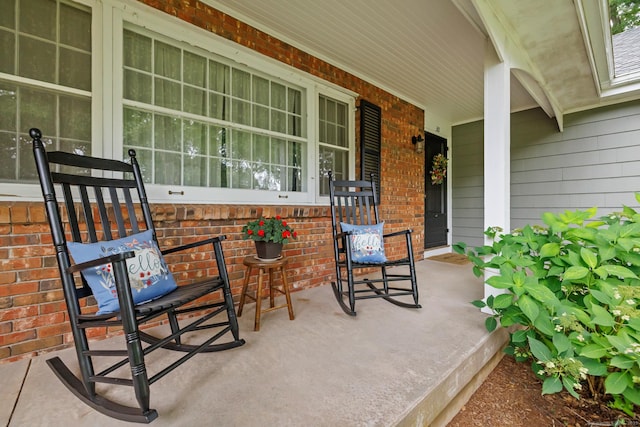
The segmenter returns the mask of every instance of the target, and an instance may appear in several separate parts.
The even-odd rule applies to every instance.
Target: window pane
[[[0,52],[4,52],[0,56],[0,72],[11,74],[15,74],[15,62],[14,58],[15,54],[15,37],[14,33],[6,31],[0,29]]]
[[[20,15],[19,19],[21,32],[37,36],[48,40],[55,41],[56,27],[56,2],[51,0],[19,0],[20,8]]]
[[[152,80],[151,76],[129,70],[125,70],[124,72],[123,93],[124,91],[123,98],[151,104],[152,88]]]
[[[153,121],[152,114],[147,112],[139,111],[125,107],[123,120],[124,124],[124,145],[136,147],[146,147],[151,148],[152,146],[153,129],[152,125]]]
[[[217,92],[222,93],[229,93],[229,80],[230,70],[229,66],[214,61],[210,61],[209,64],[210,80],[209,84],[211,89]]]
[[[0,131],[0,180],[6,181],[8,180],[16,180],[16,171],[17,149],[16,134],[14,133]]]
[[[56,48],[55,44],[38,40],[25,36],[21,36],[19,42],[20,42],[19,51],[19,66],[18,75],[25,77],[52,83],[55,83],[56,59]]]
[[[228,120],[230,115],[229,113],[230,107],[229,109],[230,102],[229,98],[225,96],[216,94],[212,94],[210,97],[210,117],[223,120]]]
[[[20,122],[25,129],[36,127],[41,129],[43,133],[52,134],[56,131],[56,96],[51,93],[31,89],[21,88],[19,92],[20,96]]]
[[[187,112],[200,115],[206,115],[206,92],[204,90],[186,86],[184,89],[184,111]]]
[[[12,131],[16,130],[17,106],[17,86],[0,83],[0,131]]]
[[[239,98],[247,100],[251,99],[250,95],[251,93],[251,75],[246,72],[234,69],[232,74],[233,82],[233,96]]]
[[[251,164],[246,161],[232,161],[232,169],[231,188],[246,189],[251,189],[252,187],[253,180]]]
[[[194,158],[195,156],[207,154],[207,128],[206,124],[191,121],[191,122],[184,121],[184,145],[187,158]]]
[[[155,148],[162,150],[181,151],[181,120],[177,118],[168,116],[156,115],[155,120],[154,132],[155,136]]]
[[[155,41],[155,53],[154,70],[155,74],[176,80],[180,80],[181,77],[180,73],[181,67],[181,53],[180,49],[158,41]]]
[[[206,174],[207,168],[207,158],[203,156],[194,156],[192,157],[186,157],[184,164],[184,185],[206,187],[207,185],[207,178]]]
[[[270,161],[269,154],[270,141],[269,137],[265,136],[256,135],[254,138],[253,153],[253,160],[259,163],[267,163]]]
[[[271,92],[271,103],[272,107],[277,108],[281,110],[286,110],[286,88],[282,85],[276,83],[272,83]]]
[[[253,83],[253,101],[259,104],[267,106],[269,105],[269,81],[266,79],[260,77],[254,76]]]
[[[167,185],[181,185],[181,154],[162,152],[156,152],[154,155],[154,169],[155,183]]]
[[[60,115],[67,119],[60,121],[60,137],[86,141],[91,141],[91,127],[86,125],[91,122],[91,99],[69,96],[59,96],[60,109]]]
[[[251,160],[251,134],[246,132],[238,131],[233,131],[232,134],[233,141],[232,145],[231,156],[234,159],[244,159]]]
[[[230,188],[230,181],[228,177],[230,173],[229,168],[230,163],[226,160],[222,159],[212,159],[209,164],[210,164],[210,170],[209,187]]]
[[[124,31],[124,44],[123,48],[124,58],[124,65],[144,71],[151,72],[151,48],[152,42],[150,38],[130,31]]]
[[[79,49],[89,52],[91,49],[91,16],[89,12],[61,3],[60,6],[60,43]]]
[[[154,81],[155,88],[154,101],[155,105],[177,110],[181,110],[182,105],[181,102],[181,88],[180,84],[172,81],[160,78],[155,78]]]
[[[91,69],[91,57],[90,53],[75,51],[63,48],[60,48],[60,79],[59,84],[89,91],[91,90],[91,74],[85,71]]]
[[[183,72],[184,78],[184,82],[202,88],[206,88],[206,68],[207,62],[205,58],[199,55],[196,55],[189,52],[185,52],[184,57],[184,67]]]
[[[4,11],[0,16],[0,26],[6,27],[11,29],[15,29],[15,0],[0,0],[0,10]]]
[[[235,99],[233,100],[232,117],[233,122],[241,124],[251,124],[251,105],[247,102],[242,101]]]

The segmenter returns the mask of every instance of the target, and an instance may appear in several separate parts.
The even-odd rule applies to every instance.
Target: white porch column
[[[485,52],[484,91],[484,230],[490,227],[500,227],[506,232],[510,232],[510,68],[507,62],[501,62],[496,53],[491,43],[487,43]],[[499,291],[485,284],[484,296],[499,294]],[[491,244],[490,239],[485,236],[485,244]],[[487,279],[492,272],[487,272],[484,279]]]

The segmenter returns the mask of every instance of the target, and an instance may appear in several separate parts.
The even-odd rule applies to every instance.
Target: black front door
[[[447,140],[441,137],[430,133],[425,133],[425,238],[424,249],[447,245],[447,188],[446,175],[442,183],[432,183],[433,160],[435,156],[440,154],[447,158]]]

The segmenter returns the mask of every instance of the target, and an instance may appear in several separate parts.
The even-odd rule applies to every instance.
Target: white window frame
[[[92,156],[121,159],[123,146],[123,62],[122,49],[124,23],[130,23],[172,39],[179,43],[186,43],[268,75],[303,89],[306,100],[306,112],[305,123],[307,143],[304,176],[306,192],[285,192],[220,188],[173,186],[150,184],[146,186],[149,201],[159,203],[212,203],[281,205],[286,204],[328,204],[328,197],[319,197],[318,166],[318,99],[321,94],[349,104],[349,174],[355,177],[355,105],[356,93],[291,67],[169,15],[133,0],[73,0],[92,9]],[[38,184],[0,183],[0,200],[41,200],[41,192]],[[113,141],[103,145],[102,141]]]

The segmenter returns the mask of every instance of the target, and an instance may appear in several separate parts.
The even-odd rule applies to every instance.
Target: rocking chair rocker
[[[345,313],[355,316],[355,301],[360,299],[381,298],[396,305],[409,308],[422,308],[418,303],[418,293],[410,229],[384,234],[382,230],[384,223],[379,221],[377,195],[373,174],[370,181],[360,180],[355,181],[335,180],[329,171],[329,182],[336,278],[332,285],[336,299]],[[384,245],[390,238],[401,238],[405,236],[406,256],[400,259],[388,260],[384,252]],[[380,278],[354,278],[354,271],[375,269],[382,274]],[[414,302],[405,302],[395,298],[402,296],[411,296]],[[409,282],[404,286],[398,286],[396,282]],[[347,297],[348,305],[344,302]]]
[[[139,165],[134,150],[129,150],[131,163],[61,152],[45,152],[41,131],[35,128],[30,130],[37,169],[51,231],[80,371],[79,378],[57,356],[46,361],[67,388],[85,403],[103,414],[126,421],[148,423],[158,416],[157,411],[150,408],[150,386],[198,353],[231,349],[245,344],[240,337],[222,247],[225,236],[219,236],[173,248],[160,251]],[[216,274],[198,282],[176,286],[161,256],[202,246],[211,245],[217,266]],[[86,332],[92,328],[110,328],[119,326],[123,328],[124,343],[120,349],[96,350],[91,348]],[[99,393],[97,384],[124,385],[133,387],[138,407],[133,407],[110,400]],[[154,375],[148,376],[145,361],[148,354],[160,348],[185,352],[178,360],[154,370]],[[160,339],[139,329],[141,325],[150,321],[158,321],[163,315],[167,316],[171,332]],[[94,359],[107,356],[118,361],[98,372],[94,372]],[[89,313],[83,300],[93,294],[99,302],[99,313]],[[207,329],[211,331],[206,337],[188,337],[183,334]],[[203,313],[196,318],[178,319],[180,315],[196,312]],[[114,372],[127,364],[131,374]],[[163,284],[158,295],[143,294],[156,288]],[[89,277],[98,273],[98,286]],[[54,186],[61,186],[61,195],[57,194]],[[209,295],[198,304],[193,301]],[[103,306],[98,296],[108,302]],[[141,281],[137,275],[145,274]],[[142,215],[141,223],[136,215]]]

